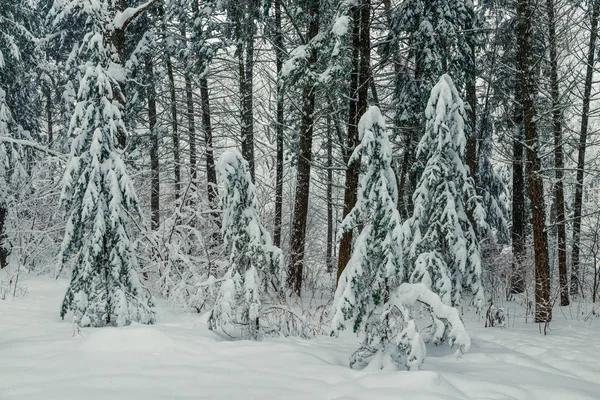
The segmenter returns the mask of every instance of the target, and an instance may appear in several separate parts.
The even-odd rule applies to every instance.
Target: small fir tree
[[[209,318],[209,329],[220,330],[230,337],[258,339],[268,333],[266,325],[262,320],[263,308],[273,303],[276,298],[281,295],[281,285],[284,281],[283,276],[283,268],[280,249],[272,245],[271,238],[259,219],[255,187],[252,182],[248,162],[236,150],[225,152],[220,158],[217,166],[220,182],[223,187],[221,194],[222,224],[222,235],[226,251],[229,255],[228,269],[221,281],[221,287],[214,307]]]
[[[404,224],[404,246],[410,283],[421,282],[439,295],[445,304],[457,306],[466,288],[480,302],[484,299],[481,284],[481,263],[478,243],[471,220],[485,226],[485,213],[475,192],[473,181],[464,165],[466,139],[464,132],[464,110],[463,103],[449,75],[444,74],[433,89],[425,113],[427,120],[426,131],[417,148],[417,160],[424,169],[413,196],[414,210],[412,216]]]
[[[351,356],[350,366],[370,365],[378,368],[404,366],[410,369],[418,369],[424,360],[426,352],[425,343],[429,341],[440,343],[447,338],[459,345],[459,353],[469,348],[470,341],[456,310],[442,303],[438,296],[422,284],[405,284],[406,276],[403,262],[401,217],[396,209],[397,191],[395,174],[391,167],[392,153],[385,126],[385,121],[377,107],[371,107],[362,117],[358,126],[361,143],[355,150],[350,162],[362,157],[363,171],[360,181],[357,203],[342,223],[342,230],[352,229],[360,224],[366,223],[356,242],[352,256],[340,278],[334,301],[333,334],[344,328],[347,321],[352,321],[354,333],[364,329],[365,336],[360,348]],[[411,310],[420,308],[416,304],[424,304],[423,311],[429,314],[433,323],[420,333]]]
[[[71,147],[70,159],[65,172],[60,206],[69,215],[60,257],[59,273],[71,259],[73,266],[71,281],[62,304],[61,317],[65,316],[68,311],[73,311],[76,322],[81,326],[127,325],[132,322],[153,323],[155,318],[149,293],[140,283],[137,261],[127,228],[127,212],[139,212],[135,191],[118,149],[118,137],[125,134],[122,112],[118,97],[123,96],[117,79],[121,74],[118,56],[106,30],[115,12],[111,2],[99,1],[81,11],[72,3],[63,12],[88,12],[87,31],[79,53],[88,61],[81,67],[82,75],[77,96],[78,100],[69,128],[69,135],[75,137]]]

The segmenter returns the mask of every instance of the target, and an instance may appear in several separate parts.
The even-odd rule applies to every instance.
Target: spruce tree
[[[385,121],[378,108],[373,106],[361,117],[358,128],[361,142],[354,152],[350,162],[361,160],[363,168],[359,184],[358,198],[355,206],[342,223],[342,230],[350,230],[362,223],[366,223],[355,244],[353,253],[347,266],[341,274],[334,301],[333,334],[345,328],[346,322],[352,322],[354,333],[364,330],[365,336],[360,348],[351,356],[350,366],[372,365],[377,368],[404,366],[409,369],[418,369],[424,360],[426,352],[425,343],[429,341],[440,343],[448,338],[458,344],[460,353],[468,349],[470,341],[456,310],[442,303],[439,297],[422,284],[409,284],[405,282],[407,277],[403,262],[402,239],[402,226],[399,213],[396,208],[397,190],[395,174],[391,167],[392,153],[385,126]],[[417,304],[426,304],[423,310],[430,315],[433,323],[419,332],[411,310],[420,308]]]
[[[221,281],[221,286],[215,306],[209,317],[209,329],[219,330],[231,337],[257,339],[268,333],[263,317],[263,309],[270,304],[282,293],[281,288],[284,273],[280,249],[272,245],[271,237],[260,221],[255,187],[252,181],[249,164],[237,150],[224,152],[218,161],[217,168],[222,189],[220,203],[222,211],[222,236],[226,251],[229,256],[228,269]]]
[[[417,148],[417,160],[423,171],[413,196],[414,210],[411,217],[404,224],[404,244],[409,280],[414,283],[421,282],[439,295],[445,304],[458,305],[466,289],[474,296],[478,304],[484,299],[481,284],[481,263],[478,243],[475,232],[466,212],[471,212],[474,220],[484,227],[485,213],[475,192],[472,180],[464,164],[466,140],[464,130],[464,120],[465,112],[462,101],[449,75],[444,74],[433,89],[425,113],[427,120],[425,133]]]
[[[60,256],[59,273],[70,261],[73,267],[71,281],[64,298],[61,311],[62,318],[72,310],[76,322],[81,326],[101,327],[110,324],[121,326],[132,322],[153,323],[155,319],[150,295],[141,284],[138,273],[138,266],[127,226],[128,214],[138,212],[137,200],[133,184],[128,175],[119,148],[118,139],[127,133],[123,120],[121,102],[123,94],[118,80],[122,74],[118,56],[108,30],[116,13],[112,2],[97,1],[78,8],[81,2],[73,1],[62,10],[58,18],[64,18],[71,13],[87,13],[85,36],[79,51],[83,59],[88,60],[81,67],[82,78],[79,85],[76,104],[69,128],[69,135],[75,137],[71,146],[70,160],[64,173],[61,207],[69,215]]]

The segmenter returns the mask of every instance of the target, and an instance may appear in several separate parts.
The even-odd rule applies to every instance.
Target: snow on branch
[[[44,152],[45,153],[56,157],[63,161],[66,161],[67,155],[52,150],[45,147],[34,141],[18,139],[16,139],[4,136],[0,136],[0,142],[4,142],[28,147],[38,151]]]
[[[147,9],[154,5],[163,0],[149,0],[144,3],[136,7],[129,7],[122,12],[118,12],[115,17],[113,21],[113,26],[115,30],[125,30],[130,22],[131,22]]]

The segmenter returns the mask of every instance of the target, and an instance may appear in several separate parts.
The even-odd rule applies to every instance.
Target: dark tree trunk
[[[149,124],[150,142],[151,179],[151,192],[150,197],[151,217],[152,229],[158,229],[160,222],[160,188],[159,165],[159,144],[158,131],[156,128],[157,117],[156,100],[156,93],[153,70],[153,61],[149,55],[145,61],[146,75],[148,80],[147,89],[148,113]]]
[[[6,234],[6,219],[8,211],[4,202],[0,201],[0,269],[7,267],[7,259],[9,254],[9,250],[8,245]]]
[[[545,228],[545,205],[543,183],[540,173],[541,165],[537,150],[537,136],[535,118],[535,108],[534,101],[536,84],[533,65],[532,42],[532,6],[529,0],[517,0],[517,16],[518,20],[517,31],[518,53],[518,64],[517,68],[518,82],[521,91],[523,111],[523,124],[526,148],[527,161],[529,165],[528,172],[529,192],[532,210],[532,222],[534,246],[535,278],[535,300],[536,304],[535,321],[539,323],[551,322],[552,314],[550,299],[550,284],[547,234]]]
[[[275,246],[280,247],[281,243],[281,230],[282,216],[283,194],[283,160],[284,130],[284,104],[283,89],[281,79],[281,74],[285,53],[284,55],[281,13],[281,0],[275,0],[275,28],[274,43],[276,59],[277,82],[276,127],[276,140],[277,144],[276,155],[276,182],[275,205],[275,213],[273,241]]]
[[[290,276],[294,294],[301,296],[307,218],[309,201],[310,179],[310,171],[312,155],[312,145],[314,125],[315,99],[315,85],[310,84],[305,86],[303,90],[303,109],[299,140],[299,153],[297,171],[297,179],[290,245],[291,253]],[[308,43],[319,34],[319,0],[309,0],[308,5],[309,19],[307,37]],[[309,69],[313,67],[317,59],[314,49],[308,57]]]
[[[552,104],[553,109],[552,114],[554,138],[554,155],[555,173],[556,181],[554,190],[556,210],[557,247],[559,279],[561,306],[566,306],[570,304],[569,295],[567,265],[566,234],[565,221],[565,206],[563,181],[564,167],[564,159],[562,143],[562,122],[558,76],[555,19],[554,0],[547,0],[548,21],[549,31],[550,73],[550,77]]]
[[[328,273],[332,272],[334,267],[333,250],[334,246],[333,239],[333,193],[333,163],[332,146],[333,148],[332,137],[333,133],[331,129],[331,117],[329,114],[327,117],[327,187],[326,191],[327,213],[327,232],[326,255],[327,271]]]
[[[361,0],[360,5],[352,10],[354,23],[353,32],[353,48],[352,57],[353,67],[350,88],[349,121],[347,132],[347,143],[343,150],[343,160],[347,166],[346,175],[346,186],[344,196],[344,205],[343,218],[347,216],[354,206],[357,200],[357,194],[359,174],[359,162],[348,165],[350,157],[359,142],[358,133],[358,123],[361,116],[366,112],[370,59],[370,0]],[[351,229],[342,235],[338,256],[338,266],[337,277],[338,281],[350,258],[352,250],[352,240],[353,234]]]
[[[204,73],[199,79],[201,96],[202,112],[202,123],[204,131],[206,158],[207,181],[208,187],[208,199],[211,207],[216,207],[218,197],[216,171],[215,167],[212,132],[208,84],[209,83]]]
[[[477,137],[476,118],[477,114],[476,75],[475,52],[475,43],[472,37],[473,35],[469,33],[469,44],[471,52],[472,61],[467,71],[465,71],[465,78],[466,98],[470,109],[468,113],[469,121],[467,122],[470,129],[470,135],[467,140],[466,147],[466,160],[470,170],[470,175],[477,184],[477,168],[478,164],[477,159]]]
[[[239,77],[241,121],[241,145],[242,155],[247,162],[248,160],[252,180],[255,181],[255,174],[253,116],[253,78],[254,56],[254,37],[256,33],[256,27],[254,19],[256,11],[253,0],[242,0],[235,6],[235,27],[237,46],[238,65]]]
[[[54,140],[53,133],[53,108],[52,89],[49,84],[45,91],[46,101],[46,113],[48,137],[48,145],[52,145]]]
[[[197,181],[197,173],[198,169],[197,162],[196,137],[195,127],[194,112],[193,89],[190,68],[190,66],[186,66],[186,70],[184,74],[186,99],[186,117],[188,125],[189,160],[190,164],[190,178],[194,186]],[[180,24],[180,31],[184,41],[184,45],[187,45],[187,38],[186,27],[187,19]],[[198,13],[197,9],[198,7],[197,0],[192,4],[196,14]]]
[[[513,121],[514,125],[512,179],[512,220],[511,239],[512,243],[513,259],[511,281],[511,293],[515,294],[524,292],[525,288],[525,283],[524,276],[525,272],[524,268],[526,245],[526,225],[527,219],[525,201],[525,187],[523,157],[524,150],[523,145],[523,115],[521,91],[517,82],[515,90],[515,107]]]
[[[588,51],[585,84],[584,90],[578,153],[575,192],[573,220],[573,238],[571,262],[571,294],[575,295],[582,293],[579,278],[581,221],[583,201],[583,188],[586,146],[588,131],[590,101],[594,70],[596,46],[598,31],[598,20],[600,12],[600,2],[596,0],[592,0],[592,4],[591,27]]]
[[[174,186],[175,198],[179,198],[181,190],[181,169],[179,134],[178,129],[177,110],[175,86],[172,64],[170,56],[167,54],[165,58],[166,60],[167,72],[169,83],[169,88],[171,105],[170,109],[171,113],[172,135],[173,145],[174,169],[174,180],[175,178]]]

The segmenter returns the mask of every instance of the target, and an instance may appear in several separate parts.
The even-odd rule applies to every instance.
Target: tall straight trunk
[[[575,295],[582,293],[581,290],[579,277],[581,221],[583,201],[583,188],[585,161],[586,146],[588,131],[590,101],[594,70],[596,47],[598,31],[598,20],[600,12],[600,2],[596,0],[592,0],[592,5],[591,26],[588,50],[586,74],[582,108],[581,125],[578,149],[578,154],[573,217],[573,232],[571,264],[571,294]]]
[[[177,110],[175,86],[172,64],[170,56],[167,53],[166,58],[167,73],[168,77],[171,106],[170,108],[171,114],[173,148],[174,170],[174,180],[175,178],[174,186],[175,198],[179,198],[181,190],[181,174],[180,145],[180,141],[178,129]]]
[[[276,140],[277,144],[276,155],[276,182],[275,205],[275,213],[273,243],[276,247],[281,247],[281,229],[282,217],[283,195],[283,173],[284,151],[283,147],[284,143],[284,104],[283,89],[281,79],[281,73],[285,55],[284,53],[281,14],[281,0],[275,0],[275,28],[274,43],[276,59],[277,84],[276,119]]]
[[[5,201],[0,200],[0,269],[6,268],[7,264],[7,259],[9,254],[9,250],[8,246],[9,246],[6,235],[6,220],[8,212]]]
[[[193,89],[190,68],[190,66],[186,66],[186,70],[184,74],[186,101],[186,117],[188,125],[189,160],[190,166],[190,178],[194,186],[197,181],[197,173],[198,169],[197,162],[196,137],[195,127],[194,112]],[[187,47],[187,38],[186,25],[189,21],[185,20],[180,24],[180,31],[184,41],[185,47]],[[196,15],[198,14],[198,4],[195,0],[192,4]]]
[[[476,75],[475,52],[475,41],[471,38],[472,34],[469,34],[470,36],[469,44],[470,48],[472,61],[468,69],[465,74],[465,80],[466,98],[470,109],[468,113],[469,120],[470,134],[466,144],[466,162],[469,167],[471,176],[477,184],[477,177],[478,173],[477,168],[478,164],[477,159],[477,129],[476,118],[477,114]]]
[[[567,265],[566,234],[565,221],[565,207],[563,178],[564,170],[564,159],[562,143],[562,121],[560,105],[560,97],[558,79],[558,68],[556,36],[554,0],[547,0],[548,23],[549,33],[548,40],[550,56],[550,79],[552,103],[553,110],[552,115],[554,139],[554,153],[555,175],[556,181],[554,190],[556,210],[557,245],[558,265],[561,306],[566,306],[570,304],[569,295]]]
[[[151,192],[150,196],[151,218],[151,224],[153,229],[158,229],[160,222],[160,188],[159,165],[159,146],[158,131],[156,128],[157,117],[156,100],[156,93],[153,69],[153,63],[151,56],[147,56],[145,63],[146,75],[148,80],[147,89],[148,115],[149,124],[150,142],[151,180]]]
[[[208,81],[206,77],[205,70],[199,80],[201,96],[202,118],[202,123],[204,131],[207,179],[208,188],[208,200],[212,207],[216,207],[218,195],[215,163],[214,159],[213,140],[211,121]]]
[[[526,225],[527,219],[525,201],[525,184],[523,158],[524,153],[523,142],[523,113],[521,91],[519,87],[520,83],[517,81],[515,89],[515,107],[513,120],[514,126],[512,173],[512,222],[511,237],[513,256],[511,283],[511,293],[516,294],[525,292],[524,268],[526,245]]]
[[[532,222],[534,246],[535,280],[535,321],[539,323],[551,321],[552,313],[550,298],[550,284],[547,234],[545,228],[545,205],[543,183],[540,173],[541,165],[537,150],[537,138],[534,101],[536,84],[533,65],[532,42],[532,22],[533,14],[530,0],[517,0],[517,16],[518,20],[517,31],[518,52],[517,65],[518,82],[521,92],[523,111],[523,126],[525,139],[527,160],[529,166],[528,171],[528,180],[530,188],[529,194],[532,208]]]
[[[370,57],[370,0],[361,0],[358,6],[352,10],[354,23],[353,32],[353,47],[352,58],[353,66],[350,89],[349,117],[347,143],[344,149],[343,159],[347,166],[346,173],[346,186],[344,196],[344,205],[343,218],[347,216],[354,206],[357,200],[357,195],[359,172],[359,162],[348,165],[350,157],[359,142],[358,131],[358,123],[362,115],[366,112],[369,77]],[[349,230],[342,235],[338,256],[338,261],[337,282],[350,259],[352,249],[352,231]]]
[[[333,237],[333,222],[334,224],[333,215],[333,163],[332,146],[333,148],[332,137],[333,133],[331,129],[331,117],[329,114],[327,117],[327,187],[326,191],[327,213],[327,235],[326,252],[327,272],[332,272],[334,267],[333,262],[333,250],[334,246]]]
[[[48,144],[51,146],[54,140],[53,133],[53,105],[52,92],[52,88],[49,84],[45,91],[46,101],[46,116],[47,122],[48,140]]]
[[[253,182],[255,179],[254,141],[253,122],[253,78],[254,56],[254,37],[256,33],[256,28],[254,19],[255,13],[255,7],[252,0],[241,0],[235,6],[235,31],[237,44],[238,68],[239,76],[241,135],[241,144],[242,156],[248,161],[251,175]]]
[[[300,296],[302,288],[303,268],[305,245],[307,216],[308,212],[310,184],[310,174],[312,154],[312,144],[314,127],[315,99],[315,85],[309,84],[303,88],[303,110],[299,138],[299,153],[297,169],[297,179],[290,245],[291,252],[290,275],[294,295]],[[308,43],[319,34],[319,0],[309,0],[308,5],[309,18],[307,36]],[[313,49],[308,58],[308,68],[312,69],[317,59],[317,55]]]
[[[111,41],[115,49],[120,66],[125,70],[125,62],[126,58],[125,53],[125,26],[120,29],[116,29],[112,34]],[[119,93],[115,96],[125,120],[127,120],[126,116],[127,112],[126,103],[126,84],[125,79],[118,79],[119,89]],[[126,146],[126,132],[119,130],[117,133],[117,141],[118,147],[122,150],[124,150]],[[127,6],[127,0],[116,0],[115,3],[116,12],[123,12]]]

